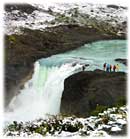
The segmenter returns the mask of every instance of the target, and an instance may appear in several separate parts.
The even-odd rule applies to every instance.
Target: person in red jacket
[[[116,69],[116,65],[113,66],[113,70],[115,73]]]

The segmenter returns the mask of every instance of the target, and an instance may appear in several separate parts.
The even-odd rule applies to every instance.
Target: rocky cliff
[[[127,78],[126,77],[126,73],[120,72],[114,72],[108,73],[103,71],[97,70],[95,71],[87,71],[78,73],[71,76],[65,80],[64,92],[63,93],[61,103],[61,113],[65,113],[71,115],[81,116],[84,117],[94,113],[91,112],[96,112],[95,109],[104,106],[109,107],[122,104],[122,105],[126,103],[126,82]]]

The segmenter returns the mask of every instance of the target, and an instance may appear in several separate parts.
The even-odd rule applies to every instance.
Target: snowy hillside
[[[51,27],[56,26],[63,24],[65,25],[68,24],[77,24],[83,26],[87,26],[91,28],[99,28],[106,31],[108,30],[112,30],[112,34],[114,30],[114,32],[119,35],[125,32],[127,19],[127,8],[121,6],[111,5],[106,5],[94,4],[86,3],[76,4],[68,3],[64,4],[60,3],[54,3],[50,4],[46,4],[42,5],[35,4],[31,5],[27,4],[28,6],[28,11],[23,9],[24,5],[15,5],[5,6],[5,33],[8,34],[16,33],[20,33],[21,28],[25,28],[43,30],[47,27]],[[31,8],[31,12],[27,12],[30,10]]]

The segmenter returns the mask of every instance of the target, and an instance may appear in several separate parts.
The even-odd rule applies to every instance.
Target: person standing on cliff
[[[103,66],[104,72],[106,69],[106,63],[104,63]]]
[[[114,65],[113,68],[113,72],[117,71],[116,70],[116,65]]]
[[[110,65],[110,73],[112,70],[112,65]]]
[[[119,65],[117,63],[116,68],[118,72],[119,70]]]
[[[85,65],[83,65],[82,68],[83,72],[85,69]]]
[[[107,64],[106,67],[106,71],[109,72],[110,72],[110,64]]]

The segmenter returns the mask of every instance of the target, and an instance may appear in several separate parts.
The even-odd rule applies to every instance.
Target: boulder
[[[114,72],[108,73],[104,71],[98,70],[94,70],[96,71],[86,71],[74,74],[66,79],[64,85],[64,89],[61,101],[61,109],[60,107],[61,113],[65,113],[69,115],[74,115],[84,117],[91,115],[91,112],[96,109],[97,105],[105,106],[110,107],[116,105],[117,105],[118,101],[126,99],[126,82],[127,78],[126,77],[126,73],[122,72]]]

